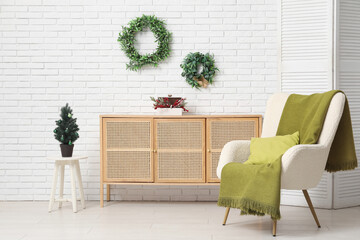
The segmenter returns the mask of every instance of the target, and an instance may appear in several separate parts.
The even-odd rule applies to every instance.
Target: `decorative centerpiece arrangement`
[[[61,143],[60,145],[62,157],[72,157],[72,156],[74,145],[73,143],[79,138],[79,134],[78,133],[79,129],[77,124],[76,123],[77,119],[73,117],[72,110],[67,103],[64,107],[61,108],[61,110],[60,117],[62,118],[56,121],[55,120],[57,127],[53,130],[55,139],[59,141]]]
[[[166,23],[162,20],[160,20],[154,16],[143,15],[142,17],[139,17],[129,22],[129,27],[123,27],[121,33],[119,33],[118,41],[120,42],[121,48],[125,53],[130,60],[130,61],[126,66],[127,69],[134,71],[140,70],[142,66],[147,65],[152,65],[157,68],[158,63],[166,59],[170,54],[170,48],[169,44],[171,40],[171,34],[165,27]],[[142,31],[148,27],[154,34],[155,38],[158,45],[155,51],[150,54],[140,55],[133,44],[136,42],[135,33]]]
[[[154,97],[150,97],[154,104],[153,103],[154,108],[157,112],[157,114],[162,115],[182,115],[183,111],[187,112],[189,111],[185,108],[186,102],[185,103],[186,98],[176,97],[172,97],[172,95],[168,95],[168,97],[158,97],[156,100]]]
[[[213,56],[208,53],[204,54],[198,52],[193,53],[189,53],[185,58],[180,66],[183,70],[181,75],[186,78],[186,82],[192,86],[198,89],[201,87],[207,88],[208,84],[213,84],[213,79],[215,75],[216,71],[219,71],[219,69],[215,67],[215,60]]]

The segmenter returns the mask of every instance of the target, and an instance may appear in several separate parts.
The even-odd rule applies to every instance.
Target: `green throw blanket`
[[[263,164],[253,165],[238,163],[230,163],[225,166],[222,171],[218,205],[221,206],[241,209],[242,214],[263,215],[268,214],[274,219],[280,219],[280,209],[281,157],[273,160],[270,164]],[[323,125],[329,105],[333,96],[337,93],[342,91],[334,90],[320,94],[304,95],[293,94],[289,96],[284,108],[277,131],[277,135],[282,135],[291,134],[298,130],[300,134],[300,144],[314,144],[318,141]],[[333,142],[330,151],[327,163],[325,169],[330,172],[354,169],[357,165],[349,107],[346,99],[344,110]]]
[[[303,95],[293,94],[289,96],[283,111],[277,131],[277,135],[283,135],[298,131],[300,132],[300,144],[316,144],[319,138],[330,102],[333,96],[337,93],[343,91],[333,90],[321,94]],[[329,172],[333,172],[343,170],[350,170],[357,167],[357,162],[349,107],[347,99],[346,100],[342,116],[334,139],[330,151],[325,169]]]

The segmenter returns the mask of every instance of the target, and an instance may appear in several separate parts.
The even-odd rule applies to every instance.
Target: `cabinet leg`
[[[104,204],[104,198],[103,200],[104,196],[104,186],[102,182],[101,181],[100,188],[100,207],[103,208]]]
[[[110,200],[110,184],[107,184],[107,202],[111,201]]]

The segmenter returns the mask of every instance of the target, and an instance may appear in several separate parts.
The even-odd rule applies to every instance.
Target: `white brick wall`
[[[163,96],[168,94],[187,97],[189,112],[199,114],[238,114],[263,113],[266,99],[276,90],[276,0],[112,0],[0,0],[0,159],[0,200],[48,200],[54,164],[44,158],[48,155],[59,155],[59,147],[53,136],[54,122],[58,117],[60,107],[67,102],[72,106],[80,128],[80,138],[75,144],[75,154],[88,155],[89,159],[81,163],[86,199],[99,199],[99,114],[153,113],[149,96]],[[157,68],[145,68],[138,73],[125,70],[125,64],[128,60],[120,49],[117,38],[122,25],[126,25],[130,20],[143,14],[153,14],[165,20],[168,28],[173,34],[172,51],[171,56]],[[216,200],[219,187],[169,186],[154,187],[144,186],[122,186],[112,190],[112,199],[195,201]],[[220,70],[212,87],[198,91],[191,88],[180,75],[180,63],[187,53],[197,51],[213,53]],[[153,48],[151,33],[143,33],[138,45],[142,52]]]

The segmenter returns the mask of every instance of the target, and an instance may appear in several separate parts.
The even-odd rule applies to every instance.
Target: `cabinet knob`
[[[209,153],[212,151],[209,149],[206,151]]]
[[[153,152],[156,153],[158,151],[154,149]]]

